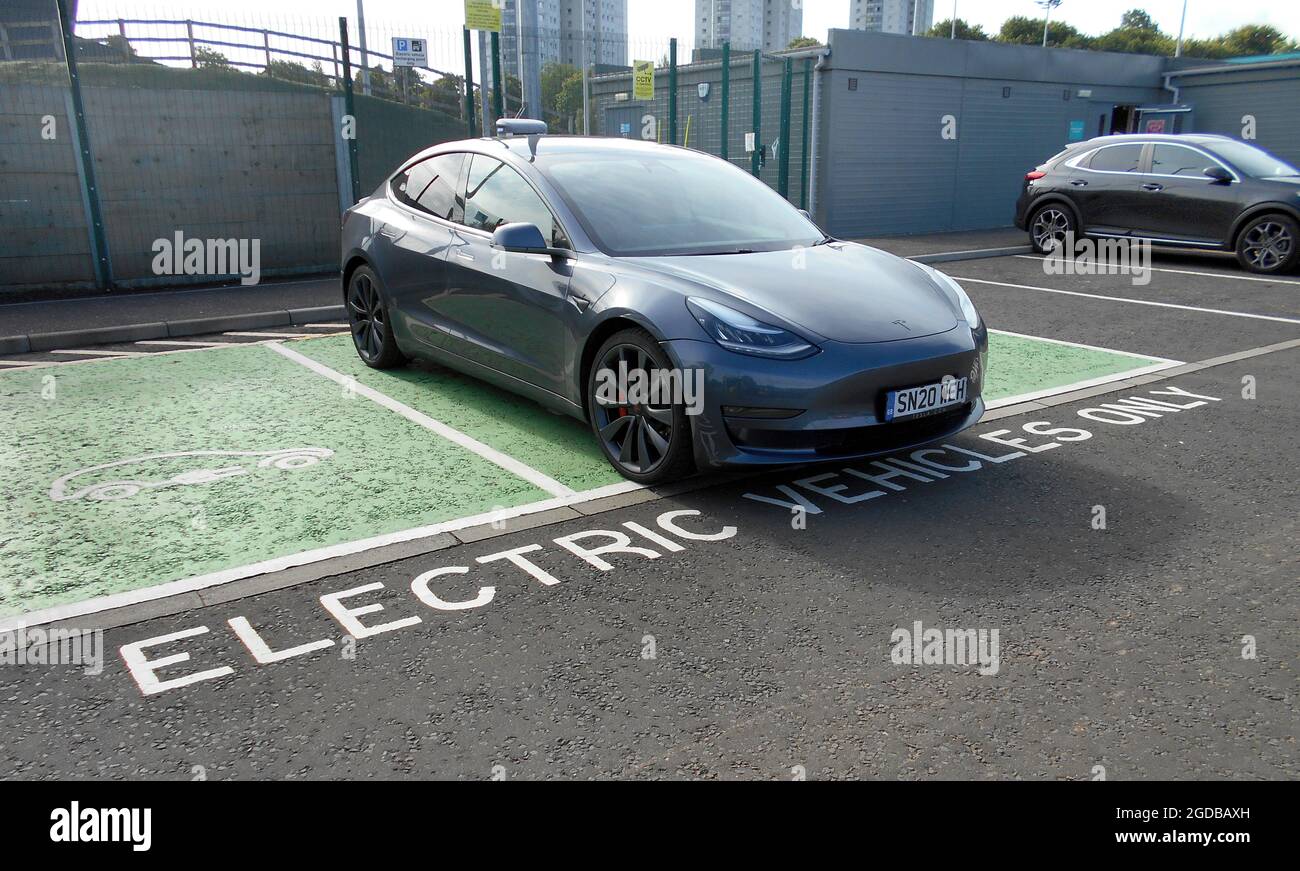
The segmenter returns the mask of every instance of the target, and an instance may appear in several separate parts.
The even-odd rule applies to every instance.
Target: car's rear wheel
[[[1029,231],[1032,247],[1040,254],[1050,253],[1065,242],[1067,234],[1073,234],[1074,238],[1078,237],[1077,227],[1073,216],[1068,208],[1058,203],[1049,203],[1037,209],[1033,214],[1029,222]]]
[[[587,381],[588,408],[593,431],[607,459],[625,477],[642,484],[662,484],[694,472],[691,428],[682,402],[680,397],[650,397],[652,402],[625,389],[633,384],[634,372],[642,372],[647,384],[653,370],[669,370],[671,365],[665,353],[648,333],[636,328],[618,332],[605,341],[594,357]],[[618,374],[625,370],[629,377],[621,384]]]
[[[1262,274],[1274,274],[1287,272],[1294,268],[1300,260],[1300,225],[1286,215],[1269,214],[1253,219],[1243,228],[1237,237],[1236,254],[1239,263],[1249,271]]]
[[[360,266],[350,276],[345,299],[350,329],[357,352],[364,363],[372,368],[383,369],[399,366],[405,363],[407,358],[402,354],[393,336],[391,321],[379,288],[378,277],[369,266]]]

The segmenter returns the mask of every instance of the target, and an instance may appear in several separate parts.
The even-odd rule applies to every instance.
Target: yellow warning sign
[[[654,98],[654,62],[636,60],[634,64],[634,89],[633,98],[637,100],[650,100]]]
[[[475,30],[497,32],[501,32],[501,8],[504,0],[465,0],[465,28]]]

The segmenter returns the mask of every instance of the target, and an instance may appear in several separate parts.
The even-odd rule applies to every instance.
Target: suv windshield
[[[1214,142],[1208,149],[1226,160],[1247,175],[1254,177],[1300,176],[1300,170],[1256,147],[1237,141]]]
[[[816,226],[769,187],[738,168],[705,154],[679,149],[668,150],[648,147],[545,152],[538,154],[536,164],[547,175],[597,246],[611,256],[660,256],[686,254],[722,254],[780,250],[812,245],[824,238]]]

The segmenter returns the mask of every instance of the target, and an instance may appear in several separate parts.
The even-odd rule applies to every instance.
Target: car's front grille
[[[851,428],[823,430],[777,430],[745,425],[732,419],[727,422],[728,433],[736,447],[747,450],[791,452],[819,457],[879,453],[943,437],[957,427],[971,412],[971,403],[965,404],[917,419]]]

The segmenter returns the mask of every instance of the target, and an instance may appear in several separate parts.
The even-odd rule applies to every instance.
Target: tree
[[[1132,9],[1124,13],[1121,17],[1121,29],[1144,30],[1158,32],[1158,28],[1148,13],[1144,10],[1136,9]]]
[[[1048,32],[1048,45],[1061,47],[1172,56],[1177,43],[1173,37],[1162,32],[1148,13],[1141,9],[1130,9],[1122,14],[1119,26],[1100,36],[1092,37],[1063,22],[1051,22]],[[1242,26],[1212,39],[1189,39],[1184,41],[1183,53],[1190,57],[1213,59],[1243,56],[1267,55],[1300,50],[1300,45],[1273,26],[1252,24]],[[1044,20],[1016,15],[1005,20],[994,40],[1011,44],[1041,45]],[[945,37],[950,33],[951,21],[944,21],[935,25],[927,35]],[[958,20],[958,34],[960,38],[981,39],[979,35],[967,36],[962,33],[964,22]]]
[[[311,69],[299,63],[281,60],[271,60],[264,68],[260,74],[273,78],[325,88],[330,86],[330,78],[325,75],[319,61],[313,63]]]
[[[464,76],[445,74],[430,84],[423,85],[422,94],[427,100],[427,105],[452,114],[459,114],[464,101]]]
[[[956,38],[964,40],[986,41],[991,38],[984,31],[981,25],[972,25],[961,19],[956,20]],[[935,23],[925,35],[931,37],[948,38],[953,34],[952,18]]]
[[[792,39],[788,44],[787,49],[795,49],[815,47],[822,45],[817,39],[805,36],[799,36]]]
[[[1295,50],[1297,45],[1274,27],[1267,25],[1246,25],[1234,29],[1218,38],[1227,56],[1242,56],[1267,55]]]
[[[1013,44],[1040,45],[1042,41],[1042,35],[1044,24],[1044,19],[1021,16],[1012,16],[1005,20],[996,38],[996,41]]]
[[[1120,26],[1097,38],[1093,44],[1098,50],[1159,55],[1173,55],[1175,48],[1175,40],[1160,31],[1148,14],[1144,10],[1134,9],[1122,14]]]
[[[194,48],[194,63],[197,68],[206,68],[232,70],[233,67],[226,56],[215,50],[201,45]]]

